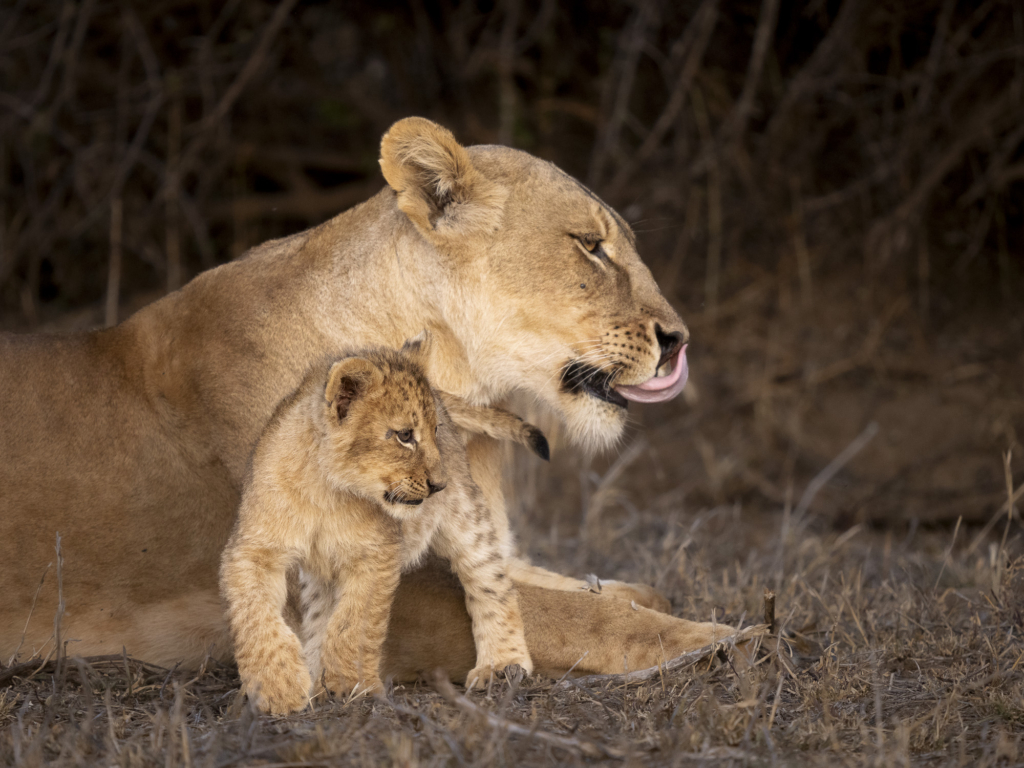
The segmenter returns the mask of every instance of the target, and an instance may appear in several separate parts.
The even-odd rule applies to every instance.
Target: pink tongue
[[[670,400],[680,393],[685,386],[688,376],[688,369],[686,357],[686,345],[683,345],[672,364],[672,368],[669,374],[665,376],[656,376],[641,384],[633,386],[619,386],[614,388],[626,399],[642,403],[662,402]]]

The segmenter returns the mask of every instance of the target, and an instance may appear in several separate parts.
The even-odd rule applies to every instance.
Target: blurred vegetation
[[[383,184],[376,163],[379,136],[394,119],[417,113],[443,122],[465,143],[507,143],[556,161],[618,207],[642,234],[643,253],[669,294],[708,312],[744,283],[767,272],[789,276],[805,301],[822,275],[842,273],[865,294],[907,292],[926,323],[946,323],[965,306],[1019,307],[1024,233],[1024,5],[1014,0],[895,0],[879,3],[862,0],[607,0],[587,3],[528,0],[348,3],[184,0],[21,2],[0,10],[0,313],[8,327],[31,327],[69,309],[96,305],[108,295],[153,297],[262,241],[315,224],[365,198]]]

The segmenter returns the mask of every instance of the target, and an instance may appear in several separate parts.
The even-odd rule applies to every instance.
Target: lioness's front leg
[[[642,607],[669,614],[671,610],[671,602],[649,585],[599,579],[595,582],[569,577],[532,564],[524,560],[517,558],[510,561],[509,572],[516,582],[552,590],[573,591],[583,590],[634,603]]]
[[[655,666],[660,662],[701,647],[732,632],[732,627],[708,622],[693,622],[643,608],[635,611],[628,602],[581,590],[566,591],[541,588],[522,583],[516,585],[528,649],[536,671],[557,678],[575,665],[574,674],[609,674]],[[382,674],[403,681],[413,681],[439,667],[447,670],[453,680],[461,680],[475,665],[476,652],[464,593],[445,561],[431,558],[423,567],[403,575],[395,600],[387,640]]]
[[[287,625],[282,614],[287,595],[286,574],[289,559],[285,553],[268,547],[238,545],[232,540],[225,551],[221,572],[221,588],[229,606],[228,611],[237,664],[244,689],[262,711],[278,714],[286,714],[301,710],[307,705],[311,680],[305,663],[299,638]]]
[[[343,695],[353,692],[373,692],[383,690],[380,675],[382,651],[394,596],[401,573],[400,551],[397,544],[384,545],[352,561],[333,581],[338,591],[334,609],[326,623],[320,643],[323,681],[328,691],[335,695]]]

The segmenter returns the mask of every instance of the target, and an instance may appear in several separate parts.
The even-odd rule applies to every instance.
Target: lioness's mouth
[[[627,399],[614,389],[611,383],[616,371],[604,371],[579,361],[573,361],[566,365],[562,371],[561,382],[563,390],[572,393],[585,394],[625,409],[628,404]]]
[[[660,365],[654,376],[648,380],[637,385],[617,387],[618,392],[627,399],[646,403],[664,402],[672,399],[681,392],[687,382],[688,374],[688,366],[686,356],[687,345],[683,344],[674,353],[671,359],[659,361]]]

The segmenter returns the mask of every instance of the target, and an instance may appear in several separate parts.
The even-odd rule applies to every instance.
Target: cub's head
[[[417,507],[429,496],[444,489],[449,480],[437,444],[438,415],[433,393],[420,367],[410,358],[388,350],[371,350],[340,360],[331,366],[323,392],[322,411],[325,433],[320,460],[336,486],[383,504],[385,509],[398,518],[413,516]]]
[[[429,297],[472,371],[471,397],[491,400],[519,388],[544,401],[560,414],[575,442],[590,447],[608,447],[622,435],[628,402],[663,402],[676,396],[687,382],[687,328],[663,296],[637,252],[634,234],[622,217],[579,182],[550,163],[520,151],[494,146],[461,147],[447,130],[423,118],[409,118],[393,125],[382,141],[381,166],[399,207],[421,237],[420,262],[447,276],[448,284]]]

